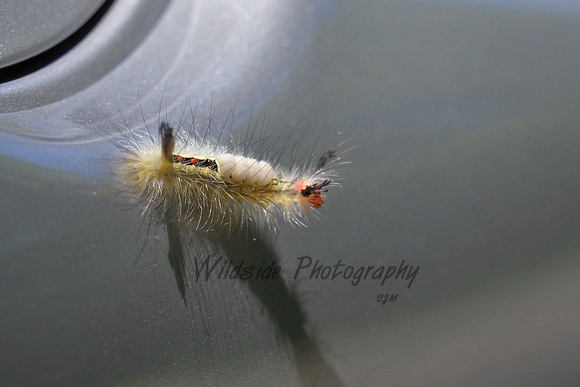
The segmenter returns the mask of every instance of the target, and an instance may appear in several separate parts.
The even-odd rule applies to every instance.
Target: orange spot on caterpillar
[[[327,192],[327,190],[322,190],[322,188],[330,184],[330,180],[326,179],[321,183],[315,183],[308,185],[303,181],[298,181],[295,186],[297,191],[300,191],[300,194],[307,199],[311,206],[316,209],[320,208],[324,202],[322,192]]]

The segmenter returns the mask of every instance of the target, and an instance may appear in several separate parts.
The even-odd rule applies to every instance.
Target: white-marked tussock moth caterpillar
[[[296,166],[285,168],[279,163],[280,156],[269,160],[262,159],[253,153],[268,153],[279,139],[266,136],[260,139],[249,138],[244,146],[233,145],[231,139],[225,143],[208,135],[210,128],[204,133],[198,133],[162,120],[158,125],[157,131],[147,129],[130,131],[123,147],[126,153],[117,170],[120,182],[141,201],[145,213],[151,211],[163,217],[164,221],[172,221],[184,227],[200,232],[234,231],[246,226],[275,227],[279,219],[283,219],[294,225],[303,225],[306,214],[316,211],[323,205],[326,193],[329,188],[337,185],[333,168],[341,163],[340,156],[333,150],[316,155],[312,152],[296,162]],[[252,145],[258,147],[261,151],[252,151]]]

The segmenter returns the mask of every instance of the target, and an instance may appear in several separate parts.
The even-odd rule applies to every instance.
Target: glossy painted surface
[[[534,7],[466,6],[458,2],[378,2],[363,5],[355,1],[339,3],[331,18],[319,24],[296,67],[273,92],[270,84],[263,86],[270,128],[279,131],[300,123],[324,131],[325,137],[348,138],[358,147],[347,154],[353,165],[344,169],[342,188],[329,194],[320,216],[303,229],[281,227],[277,234],[252,240],[216,238],[213,244],[196,237],[187,240],[191,284],[187,308],[183,306],[167,256],[167,238],[162,229],[151,228],[143,255],[137,258],[148,231],[139,214],[101,180],[76,177],[38,169],[15,159],[3,159],[0,207],[0,298],[4,315],[0,322],[3,339],[1,372],[7,384],[82,385],[236,384],[297,385],[303,382],[354,385],[575,385],[580,375],[578,363],[580,310],[579,180],[576,166],[580,164],[579,100],[580,18],[573,12],[556,12]],[[195,267],[207,258],[237,265],[279,265],[281,277],[243,280],[212,276],[195,281]],[[136,79],[126,89],[113,74],[119,86],[100,95],[118,105],[138,106]],[[159,115],[159,92],[139,94],[146,117],[155,123]],[[418,269],[413,282],[392,276],[384,280],[371,277],[382,267],[404,270]],[[348,266],[372,273],[356,283],[345,274]],[[140,114],[122,110],[130,124],[142,122]],[[230,97],[219,100],[217,106],[232,107]],[[183,95],[176,88],[169,87],[166,96]],[[115,108],[102,107],[118,123]],[[131,73],[121,65],[112,74]],[[305,149],[317,139],[305,137]],[[301,268],[307,255],[313,265]],[[322,278],[335,269],[338,276]],[[44,116],[34,118],[40,128]]]

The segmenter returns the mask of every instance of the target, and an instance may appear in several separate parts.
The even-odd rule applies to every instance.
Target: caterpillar
[[[293,225],[305,225],[305,217],[323,206],[328,189],[337,185],[332,167],[341,161],[336,150],[327,151],[316,157],[309,155],[297,166],[285,168],[276,160],[267,160],[253,156],[250,146],[242,147],[229,143],[223,144],[204,133],[203,135],[163,121],[159,123],[157,133],[152,133],[147,129],[131,132],[124,148],[126,155],[117,172],[119,180],[141,203],[144,213],[152,213],[162,217],[164,222],[174,222],[184,229],[209,233],[229,232],[249,226],[276,228],[278,221],[282,219]],[[259,143],[263,149],[264,144],[252,139],[251,144]]]

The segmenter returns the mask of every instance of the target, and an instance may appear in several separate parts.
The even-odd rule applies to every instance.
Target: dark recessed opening
[[[99,22],[115,0],[106,0],[103,4],[91,18],[75,32],[66,39],[49,49],[39,54],[21,62],[16,63],[7,67],[0,69],[0,83],[9,82],[25,76],[41,69],[63,56],[81,41]]]

